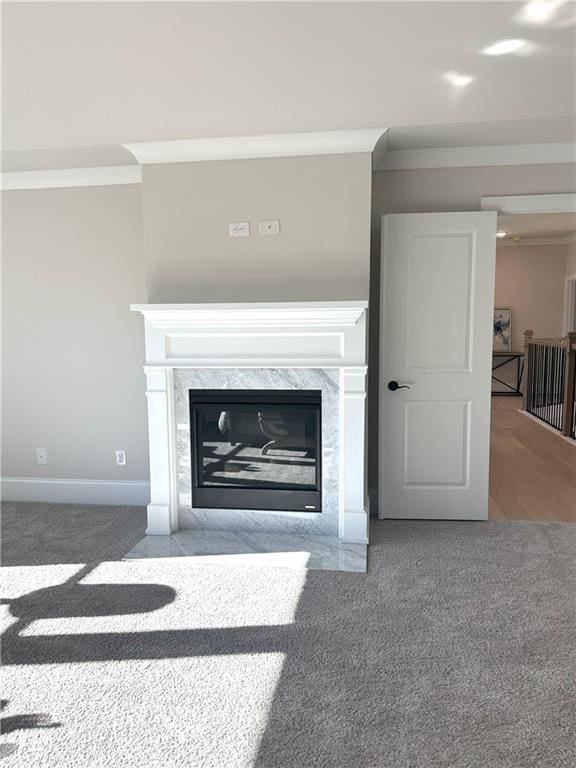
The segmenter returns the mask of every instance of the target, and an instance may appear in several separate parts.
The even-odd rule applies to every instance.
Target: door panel
[[[404,487],[427,487],[433,489],[452,487],[467,487],[469,479],[469,402],[432,400],[425,401],[407,400],[404,404]],[[444,434],[444,449],[439,452],[437,434]]]
[[[405,344],[407,369],[434,370],[469,370],[471,316],[471,283],[474,272],[474,244],[468,235],[431,235],[409,236],[407,244],[405,323],[406,333]],[[443,340],[442,346],[430,344],[430,337]],[[465,322],[454,322],[456,318],[465,318]]]
[[[487,517],[493,296],[494,286],[496,214],[491,212],[431,214],[394,214],[383,217],[381,309],[380,432],[380,517],[483,519]],[[386,385],[392,379],[411,388],[390,391]]]

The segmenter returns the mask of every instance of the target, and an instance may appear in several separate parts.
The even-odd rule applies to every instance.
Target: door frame
[[[480,197],[481,210],[494,210],[501,214],[568,213],[576,212],[576,193],[553,193],[546,194]],[[563,335],[566,335],[569,329],[570,320],[576,315],[576,302],[573,283],[576,279],[576,274],[566,274],[563,301]]]
[[[514,196],[484,196],[480,198],[480,211],[496,211],[500,214],[560,213],[576,212],[576,193],[564,193],[560,194],[542,194]]]
[[[576,273],[572,274],[567,274],[565,278],[564,302],[563,325],[563,335],[566,336],[569,331],[576,330]]]
[[[480,211],[495,211],[501,214],[559,213],[576,212],[576,192],[574,193],[556,193],[525,195],[481,196],[480,201]],[[568,288],[567,282],[565,292],[564,321],[567,322],[568,310],[566,303]],[[576,275],[568,275],[567,279],[572,278],[576,279]],[[487,480],[489,493],[490,480],[488,476]],[[380,368],[378,377],[379,381],[382,373]],[[380,517],[380,506],[378,506],[378,517]],[[492,306],[494,306],[494,297],[491,298]],[[491,389],[491,382],[489,378],[488,385]],[[381,282],[383,277],[381,274]]]
[[[502,214],[558,213],[576,213],[576,193],[564,193],[552,194],[512,196],[481,197],[481,210],[494,210]],[[567,335],[570,319],[576,317],[576,274],[566,274],[564,282],[563,307],[563,335]]]

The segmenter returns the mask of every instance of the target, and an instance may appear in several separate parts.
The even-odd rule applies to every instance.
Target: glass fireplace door
[[[284,510],[315,512],[321,511],[321,392],[288,392],[219,390],[213,391],[190,390],[193,505],[198,507]]]

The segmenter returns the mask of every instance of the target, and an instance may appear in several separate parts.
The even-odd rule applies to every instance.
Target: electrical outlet
[[[260,235],[280,235],[280,220],[262,220],[258,222],[258,229]]]
[[[39,465],[46,465],[48,462],[47,452],[46,448],[36,448],[36,463]]]
[[[122,467],[126,467],[127,463],[127,455],[125,450],[115,450],[115,460],[116,466]]]
[[[237,237],[250,236],[250,227],[249,222],[230,222],[228,226],[229,237]]]

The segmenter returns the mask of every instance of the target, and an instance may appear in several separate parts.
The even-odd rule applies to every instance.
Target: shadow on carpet
[[[20,712],[40,711],[31,692],[42,690],[52,703],[52,719],[63,726],[19,731],[23,765],[119,766],[123,765],[213,768],[573,768],[576,757],[574,746],[574,598],[576,525],[496,522],[477,523],[388,521],[373,524],[368,574],[294,570],[264,567],[195,565],[183,559],[113,562],[66,574],[69,580],[25,592],[16,587],[9,599],[13,618],[26,621],[26,631],[6,631],[2,650],[11,698]]]

